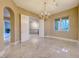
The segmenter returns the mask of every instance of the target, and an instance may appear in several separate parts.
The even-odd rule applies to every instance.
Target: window
[[[55,19],[55,31],[60,31],[60,19]]]
[[[61,19],[55,19],[55,31],[59,31],[68,32],[69,30],[69,18],[67,17],[65,17]]]
[[[6,20],[5,23],[5,33],[10,33],[10,24],[9,20]]]
[[[67,32],[69,31],[69,18],[67,17],[63,18],[62,17],[62,21],[61,28],[62,26],[62,31]]]

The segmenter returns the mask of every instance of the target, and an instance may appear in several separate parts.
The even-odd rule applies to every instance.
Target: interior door
[[[23,15],[21,15],[21,42],[25,42],[25,41],[29,40],[29,16]]]

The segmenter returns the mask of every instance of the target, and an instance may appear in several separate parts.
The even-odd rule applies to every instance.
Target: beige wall
[[[12,9],[14,13],[15,17],[14,19],[15,23],[17,22],[15,20],[19,19],[17,17],[18,12],[15,11],[17,10],[14,4],[13,2],[12,4],[12,0],[0,0],[0,46],[1,44],[0,48],[2,45],[4,48],[4,42],[3,31],[4,27],[3,29],[4,25],[4,21],[3,12],[5,7],[8,7]],[[16,39],[10,38],[13,40],[17,39],[14,37]],[[16,25],[15,28],[18,28]],[[13,33],[18,33],[19,32],[15,32]],[[17,30],[15,29],[14,29],[15,31]],[[14,23],[13,25],[15,25]],[[16,34],[16,35],[17,35],[18,34]]]
[[[48,35],[55,36],[65,38],[73,39],[77,40],[78,38],[78,8],[76,6],[75,8],[61,12],[56,14],[52,15],[50,20],[48,21],[47,19],[45,26],[45,30],[46,28],[45,32],[46,34],[44,35]],[[56,18],[60,18],[65,16],[69,16],[70,24],[70,28],[69,32],[55,32],[54,29],[54,19]]]
[[[79,39],[79,4],[78,6],[78,41]]]
[[[4,20],[3,13],[5,7],[7,7],[11,8],[14,13],[14,20],[11,20],[15,23],[11,25],[14,26],[14,37],[11,38],[12,42],[19,40],[20,39],[19,35],[20,37],[20,33],[19,30],[20,32],[19,26],[20,28],[19,24],[20,26],[19,22],[20,18],[19,20],[19,15],[22,14],[24,14],[28,16],[33,16],[37,17],[39,16],[35,14],[31,12],[30,12],[18,7],[14,4],[12,0],[0,0],[0,47],[4,47],[5,46],[4,43],[3,31],[4,27],[3,29],[4,25],[2,24],[4,24]]]
[[[19,14],[23,14],[29,16],[39,17],[40,16],[34,13],[23,9],[19,7],[17,7],[17,8],[19,12]]]

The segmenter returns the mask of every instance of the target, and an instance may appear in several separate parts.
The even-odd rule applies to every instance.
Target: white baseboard
[[[45,36],[43,37],[51,38],[55,38],[61,40],[69,41],[73,42],[77,42],[78,44],[79,41],[77,40],[66,38],[54,36]]]

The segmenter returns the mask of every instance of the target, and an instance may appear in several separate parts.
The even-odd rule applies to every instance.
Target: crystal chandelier
[[[47,7],[48,4],[48,0],[44,0],[43,3],[43,9],[42,7],[43,10],[41,12],[41,17],[43,20],[47,20],[48,19],[50,14],[47,10],[48,5]],[[56,0],[53,0],[52,6],[56,7],[57,5]]]

